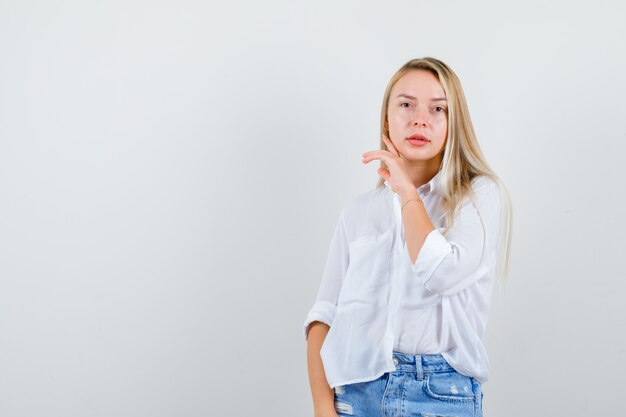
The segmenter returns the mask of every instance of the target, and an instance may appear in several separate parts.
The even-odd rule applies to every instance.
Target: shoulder
[[[474,193],[478,196],[479,195],[484,197],[489,196],[495,197],[500,195],[501,190],[498,181],[494,178],[484,175],[480,175],[472,179],[471,184],[472,189]]]
[[[498,185],[496,180],[494,178],[484,175],[478,175],[472,179],[471,184],[472,182],[472,188],[475,190],[486,188],[497,189]]]
[[[503,190],[503,186],[499,179],[482,175],[472,179],[472,189],[479,212],[488,219],[496,219],[500,218],[502,214],[502,210],[506,208],[506,190]]]
[[[341,211],[341,215],[347,225],[353,228],[358,224],[369,221],[368,219],[376,219],[380,217],[384,217],[387,209],[386,199],[390,190],[384,187],[374,188],[356,195],[349,199]]]
[[[486,209],[496,212],[498,211],[502,204],[503,195],[500,183],[497,179],[485,175],[481,175],[472,179],[471,186],[473,195],[476,200],[475,200],[483,210]]]

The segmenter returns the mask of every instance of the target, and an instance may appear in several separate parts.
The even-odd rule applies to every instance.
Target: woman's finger
[[[385,164],[389,165],[389,161],[393,158],[393,154],[387,151],[381,150],[373,150],[375,151],[370,151],[363,153],[363,162],[367,163],[371,161],[372,160],[379,159],[386,163]]]
[[[391,175],[390,174],[389,170],[383,168],[379,168],[377,171],[380,176],[385,180],[389,180]]]

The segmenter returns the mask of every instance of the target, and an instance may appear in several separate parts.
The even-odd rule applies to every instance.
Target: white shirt
[[[443,214],[440,206],[442,170],[417,190],[436,229],[428,234],[413,265],[404,238],[399,195],[385,181],[385,187],[376,188],[352,199],[342,210],[332,237],[327,259],[317,297],[304,322],[304,335],[307,340],[309,324],[316,320],[331,326],[320,351],[329,387],[373,380],[385,373],[395,371],[392,354],[394,350],[410,354],[425,354],[440,353],[459,372],[483,383],[488,380],[488,359],[483,341],[491,300],[499,238],[501,203],[499,189],[494,180],[483,176],[475,178],[472,185],[483,221],[471,199],[464,201],[448,234],[444,237]]]

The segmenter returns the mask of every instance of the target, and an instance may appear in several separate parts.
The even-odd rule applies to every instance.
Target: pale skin
[[[310,324],[307,342],[307,359],[309,380],[314,406],[314,417],[338,417],[334,404],[334,391],[328,384],[320,354],[321,347],[330,328],[327,324],[317,321]]]
[[[383,160],[389,169],[379,169],[377,173],[389,183],[393,191],[397,192],[404,207],[402,211],[404,234],[411,262],[414,263],[426,237],[435,227],[431,221],[416,189],[430,180],[436,174],[441,162],[447,136],[447,104],[444,90],[437,78],[429,72],[421,70],[412,70],[402,76],[394,85],[390,93],[386,122],[390,137],[384,136],[383,140],[389,150],[373,150],[362,153],[362,163],[368,163],[374,160]],[[320,354],[320,350],[330,327],[324,323],[317,321],[310,324],[307,342],[307,358],[309,379],[313,400],[315,417],[338,417],[334,407],[334,392],[327,382]],[[415,134],[421,134],[429,140],[424,146],[416,146],[406,139]]]

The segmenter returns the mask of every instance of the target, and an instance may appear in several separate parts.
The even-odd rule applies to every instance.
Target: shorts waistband
[[[408,354],[395,351],[393,353],[393,362],[396,368],[396,371],[413,372],[417,373],[418,379],[421,379],[425,373],[444,372],[454,371],[454,369],[445,359],[441,354]]]

